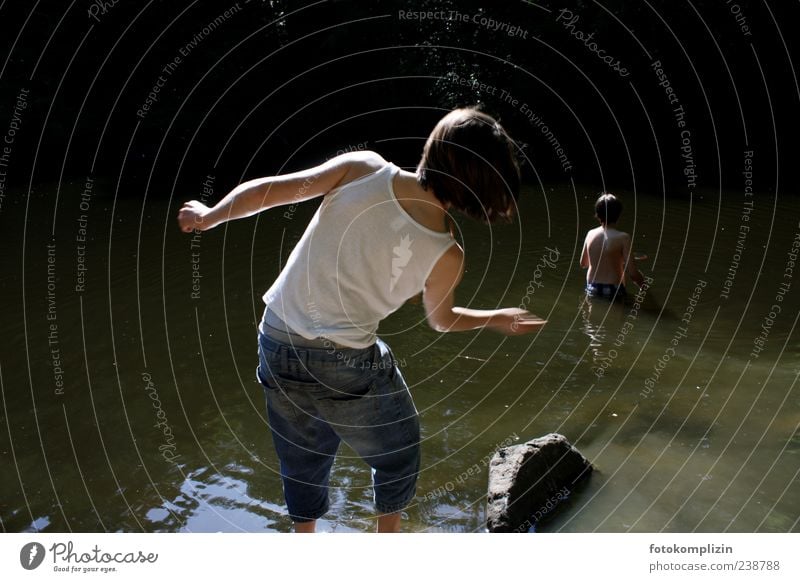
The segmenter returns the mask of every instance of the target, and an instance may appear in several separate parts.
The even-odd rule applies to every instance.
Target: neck
[[[419,183],[419,174],[407,172],[407,177],[410,183],[413,180],[412,188],[418,198],[433,204],[442,210],[443,213],[446,213],[450,206],[450,204],[445,204],[437,197],[432,189],[426,189]]]
[[[401,172],[396,178],[394,190],[400,201],[401,205],[415,220],[430,229],[442,232],[448,231],[447,224],[447,205],[443,204],[435,195],[431,189],[426,190],[419,183],[417,175],[410,172]]]

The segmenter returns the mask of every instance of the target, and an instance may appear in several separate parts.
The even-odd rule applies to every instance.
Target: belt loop
[[[281,365],[281,369],[283,373],[288,373],[288,347],[285,345],[281,345],[280,350]]]

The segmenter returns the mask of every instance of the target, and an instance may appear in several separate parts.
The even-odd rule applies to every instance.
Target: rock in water
[[[538,521],[553,511],[560,501],[570,495],[577,484],[591,473],[592,465],[563,435],[552,433],[545,436],[517,445],[501,448],[494,455],[490,463],[487,517],[487,527],[490,532],[525,532]]]

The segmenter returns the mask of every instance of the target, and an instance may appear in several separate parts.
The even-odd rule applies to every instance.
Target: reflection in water
[[[237,473],[243,477],[252,474],[252,469],[240,466],[230,466],[225,468],[225,474],[220,474],[203,467],[189,474],[180,486],[180,493],[174,498],[146,511],[145,516],[149,524],[148,528],[157,531],[189,531],[212,532],[260,531],[277,528],[281,521],[286,521],[282,525],[287,528],[290,522],[284,519],[281,506],[251,497],[247,481],[242,478],[236,478]]]
[[[602,299],[598,300],[583,296],[579,308],[583,323],[583,330],[588,339],[588,347],[592,355],[592,373],[598,377],[602,376],[611,365],[619,353],[607,345],[609,333],[607,329],[611,323],[607,321],[610,314],[614,320],[616,315],[622,309],[619,303]],[[594,306],[602,300],[603,306]],[[593,307],[595,307],[593,317]]]
[[[592,373],[598,378],[603,377],[619,356],[629,336],[635,328],[643,310],[646,312],[663,314],[663,310],[659,311],[657,306],[649,291],[653,281],[652,277],[646,277],[643,283],[632,296],[610,300],[603,298],[592,298],[585,294],[581,298],[579,309],[583,323],[583,330],[588,339],[588,349],[592,352],[593,364]]]
[[[661,221],[663,200],[637,196],[637,213],[626,216],[626,229],[652,260],[641,266],[653,282],[638,307],[632,294],[624,304],[585,300],[576,241],[592,219],[577,224],[574,196],[548,190],[550,238],[531,227],[542,193],[531,192],[521,200],[520,226],[489,231],[477,224],[462,223],[468,264],[458,301],[479,307],[527,304],[550,323],[538,336],[507,338],[487,332],[441,335],[427,328],[420,305],[407,305],[385,322],[380,331],[401,361],[422,420],[422,466],[415,503],[406,510],[406,529],[417,531],[483,531],[489,459],[497,447],[555,431],[565,434],[598,469],[562,512],[539,525],[539,531],[797,531],[800,503],[797,476],[800,465],[800,399],[796,381],[800,346],[794,336],[800,289],[787,291],[758,358],[751,355],[780,283],[796,222],[781,220],[768,229],[769,214],[755,210],[735,285],[720,297],[736,240],[737,210],[721,209],[715,247],[709,249],[708,234],[717,224],[717,207],[697,197],[692,205],[669,200],[669,221]],[[117,200],[112,239],[108,240],[109,205],[98,185],[92,228],[97,237],[86,251],[87,280],[81,293],[74,292],[74,224],[66,217],[56,239],[58,329],[65,388],[56,394],[48,335],[47,235],[28,229],[25,281],[1,279],[6,304],[0,385],[9,439],[0,442],[5,471],[0,472],[0,524],[8,531],[289,531],[276,459],[269,436],[262,389],[255,379],[257,322],[263,308],[260,299],[314,208],[301,206],[289,221],[276,212],[202,235],[200,296],[193,299],[193,249],[172,225],[173,208],[148,199],[146,213],[164,218],[139,224],[139,201]],[[374,527],[369,468],[343,446],[331,477],[331,511],[320,524],[321,531],[371,531]],[[685,337],[672,346],[699,279],[709,283],[697,299]],[[166,438],[158,423],[166,418],[175,442],[173,463],[160,454]],[[775,216],[798,216],[800,204],[788,200]],[[547,248],[560,250],[545,268],[534,270]]]

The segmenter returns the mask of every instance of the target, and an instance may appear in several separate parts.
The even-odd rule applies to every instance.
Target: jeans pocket
[[[342,387],[332,386],[323,386],[321,390],[317,391],[316,398],[318,400],[338,402],[350,402],[362,400],[374,400],[375,382],[372,378],[368,378],[363,382],[352,382]]]
[[[278,388],[280,381],[274,374],[275,368],[268,365],[263,357],[260,357],[258,366],[256,368],[256,378],[265,390],[275,390]]]
[[[281,392],[285,393],[312,392],[318,389],[320,384],[314,381],[300,380],[286,373],[278,361],[272,358],[262,356],[256,370],[256,375],[259,382],[266,392]]]
[[[320,414],[343,438],[353,430],[362,430],[381,424],[381,405],[384,399],[376,392],[377,381],[372,381],[355,389],[351,387],[346,390],[328,389],[315,394],[315,405]]]

